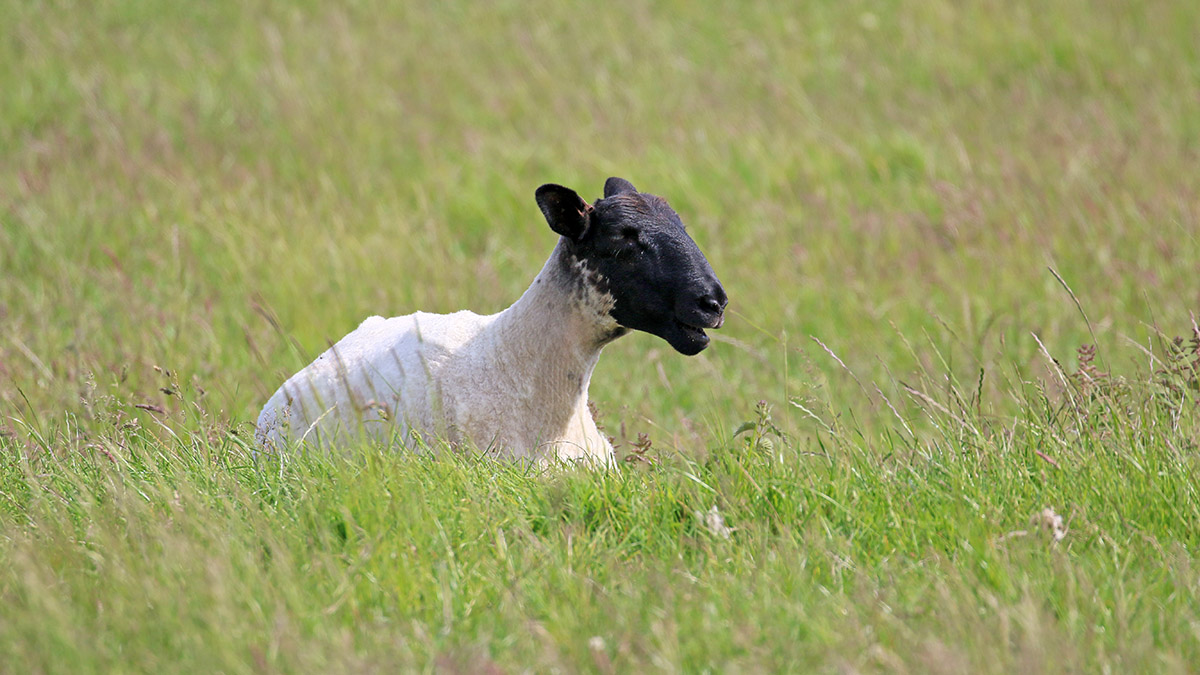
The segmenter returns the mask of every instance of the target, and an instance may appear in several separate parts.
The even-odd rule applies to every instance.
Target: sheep
[[[687,233],[677,213],[661,197],[637,191],[629,181],[615,177],[606,180],[603,198],[590,205],[571,189],[550,183],[536,189],[535,200],[558,241],[543,268],[523,295],[506,310],[484,317],[467,310],[444,315],[420,312],[394,318],[370,317],[282,385],[264,406],[256,427],[260,445],[277,450],[294,441],[337,448],[361,436],[400,439],[410,449],[435,438],[454,444],[469,443],[493,456],[543,465],[565,460],[604,466],[614,462],[612,444],[598,429],[587,404],[590,379],[603,347],[634,329],[658,335],[684,356],[699,354],[710,342],[705,330],[722,327],[728,298],[707,259]]]

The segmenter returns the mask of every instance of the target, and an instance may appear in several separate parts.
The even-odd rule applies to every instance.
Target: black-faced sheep
[[[457,442],[467,441],[498,456],[544,463],[555,460],[581,460],[599,465],[612,462],[612,447],[598,429],[587,406],[590,378],[603,347],[632,329],[658,335],[683,354],[696,355],[709,344],[705,330],[722,326],[727,296],[706,259],[665,199],[638,191],[625,179],[610,178],[604,186],[604,198],[591,205],[567,188],[549,183],[536,190],[536,201],[559,242],[529,289],[507,310],[483,317],[467,310],[445,315],[421,313],[387,319],[376,316],[369,318],[281,386],[264,407],[257,423],[260,443],[282,449],[290,440],[338,446],[361,434],[382,437],[396,436],[411,446],[415,435]]]

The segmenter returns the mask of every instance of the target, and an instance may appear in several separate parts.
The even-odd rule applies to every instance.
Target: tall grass
[[[1031,383],[1019,389],[1021,415],[1001,420],[982,413],[957,386],[927,395],[932,378],[906,386],[926,416],[871,430],[838,419],[831,405],[806,409],[817,428],[803,438],[781,430],[765,401],[739,430],[713,430],[707,450],[689,454],[642,444],[618,472],[554,471],[539,474],[446,451],[437,456],[399,455],[389,448],[366,447],[345,455],[262,455],[238,436],[180,432],[169,418],[157,430],[126,423],[102,428],[84,445],[69,424],[5,439],[3,589],[6,617],[0,626],[5,663],[49,669],[339,670],[372,668],[519,669],[760,668],[786,665],[877,670],[1187,670],[1200,654],[1194,636],[1197,603],[1194,552],[1198,544],[1196,351],[1195,342],[1148,380],[1115,380],[1086,364],[1063,378],[1059,395]]]

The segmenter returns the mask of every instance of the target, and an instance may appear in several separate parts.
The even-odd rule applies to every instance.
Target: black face
[[[605,184],[604,198],[590,206],[568,188],[547,184],[537,190],[537,200],[552,229],[565,237],[571,252],[587,268],[598,274],[602,288],[612,296],[615,303],[611,315],[621,326],[658,335],[684,355],[698,354],[710,341],[704,329],[721,327],[728,297],[704,255],[686,232],[680,218],[661,197],[638,192],[628,181],[612,177]]]

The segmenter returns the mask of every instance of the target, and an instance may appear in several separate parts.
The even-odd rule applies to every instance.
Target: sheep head
[[[592,205],[583,200],[575,191],[553,183],[539,187],[535,198],[551,229],[562,236],[577,267],[588,271],[581,283],[595,284],[614,300],[610,315],[623,328],[644,331],[661,337],[682,354],[695,356],[710,342],[705,330],[722,327],[728,297],[707,260],[686,231],[678,215],[661,196],[638,192],[629,181],[614,177],[605,182],[604,197]]]

